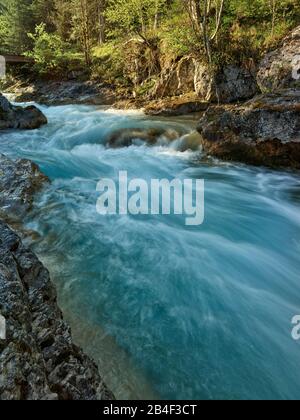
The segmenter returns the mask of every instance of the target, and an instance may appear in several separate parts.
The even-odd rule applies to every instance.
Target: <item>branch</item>
[[[216,37],[218,33],[220,28],[221,22],[224,6],[225,0],[221,0],[221,3],[219,12],[217,22],[216,29],[212,36],[211,37],[211,41],[213,41]]]

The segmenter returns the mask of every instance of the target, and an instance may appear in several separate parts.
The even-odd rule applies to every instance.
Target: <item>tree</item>
[[[69,41],[71,36],[72,28],[72,9],[70,6],[70,0],[54,0],[54,4],[53,21],[54,21],[56,30],[59,36],[65,41]]]
[[[125,36],[133,33],[137,34],[146,40],[148,33],[150,33],[157,29],[160,13],[162,13],[167,2],[166,0],[108,0],[108,7],[106,13],[107,20],[113,28],[111,34],[115,36]]]
[[[33,41],[33,50],[26,55],[33,58],[35,62],[35,67],[38,73],[42,74],[51,72],[52,74],[60,70],[63,65],[65,53],[65,46],[61,38],[56,34],[51,34],[47,33],[46,29],[46,25],[43,23],[36,26],[34,33],[28,34],[29,38]]]
[[[106,1],[104,0],[98,0],[97,3],[97,8],[98,28],[98,42],[99,44],[103,44],[105,41],[105,31],[106,27],[105,23],[105,17]]]
[[[94,2],[86,0],[72,0],[72,37],[74,40],[78,40],[85,57],[85,64],[89,67],[91,63],[91,47],[92,49],[91,37],[92,27],[94,15]]]
[[[183,0],[188,11],[191,23],[194,31],[199,41],[202,41],[206,55],[208,63],[212,64],[212,46],[216,39],[221,26],[224,9],[225,0]]]
[[[27,50],[32,45],[27,35],[27,33],[31,31],[34,26],[34,19],[31,8],[32,4],[32,0],[2,0],[1,3],[3,12],[1,18],[1,28],[4,33],[4,44],[6,49],[10,52],[19,54],[23,51]]]
[[[269,0],[270,7],[272,16],[272,22],[271,35],[274,36],[275,26],[276,22],[277,6],[277,0]]]
[[[32,15],[34,19],[34,23],[37,25],[38,24],[44,23],[46,25],[45,27],[48,32],[52,32],[55,30],[55,26],[53,18],[53,14],[55,9],[54,7],[55,5],[54,0],[32,0],[31,11],[32,9]]]
[[[7,11],[5,4],[2,2],[0,2],[0,13],[5,13],[3,12]]]

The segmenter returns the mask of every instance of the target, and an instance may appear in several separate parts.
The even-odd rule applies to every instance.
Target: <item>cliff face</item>
[[[40,399],[81,400],[113,399],[113,395],[107,389],[100,376],[96,364],[73,343],[70,328],[64,321],[58,305],[55,288],[51,281],[47,270],[30,250],[24,246],[19,236],[4,222],[0,220],[0,325],[1,329],[0,334],[0,400]],[[31,207],[34,193],[39,190],[47,179],[34,164],[26,160],[13,161],[0,155],[0,217],[19,225],[18,217],[22,217]]]

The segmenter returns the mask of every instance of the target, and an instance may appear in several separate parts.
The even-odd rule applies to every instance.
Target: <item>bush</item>
[[[112,43],[108,42],[100,46],[95,47],[92,52],[92,59],[93,63],[92,68],[92,74],[93,78],[101,81],[105,81],[111,83],[127,84],[127,82],[124,78],[124,67],[122,51],[120,44]]]
[[[66,74],[74,68],[78,67],[78,64],[82,64],[82,59],[81,55],[72,52],[70,49],[57,34],[50,34],[46,32],[45,24],[41,24],[36,26],[34,34],[27,34],[33,41],[34,45],[32,51],[26,53],[27,56],[33,58],[35,63],[34,66],[34,70],[41,76],[52,76]]]

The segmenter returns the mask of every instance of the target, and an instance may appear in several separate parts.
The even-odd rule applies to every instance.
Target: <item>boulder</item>
[[[34,106],[29,106],[25,108],[11,105],[7,99],[0,93],[0,130],[7,129],[35,129],[47,123],[47,119],[44,115],[39,109]]]
[[[199,62],[196,65],[194,84],[195,82],[195,91],[199,98],[203,100],[212,102],[229,103],[250,99],[258,93],[258,87],[255,78],[255,69],[248,69],[233,65],[225,66],[223,69],[212,75],[207,66]]]
[[[276,167],[300,169],[300,90],[286,90],[279,94],[260,95],[240,106],[224,106],[210,107],[198,124],[198,130],[202,137],[202,148],[208,154],[224,160],[239,161],[250,164]]]
[[[131,39],[124,44],[123,49],[124,64],[123,73],[124,77],[130,81],[135,88],[145,82],[150,77],[156,74],[160,71],[159,54],[159,48],[155,39],[147,42],[141,39],[137,38],[135,39]]]
[[[12,160],[3,155],[0,155],[0,208],[2,208],[2,217],[5,212],[9,217],[15,216],[21,218],[30,210],[33,202],[34,196],[43,186],[45,183],[49,182],[48,178],[42,173],[37,165],[30,161],[25,159]]]
[[[114,148],[128,147],[132,145],[136,145],[145,144],[149,146],[152,146],[159,143],[165,144],[173,141],[181,137],[185,133],[172,129],[166,129],[158,127],[154,127],[146,129],[138,128],[133,128],[121,129],[114,132],[109,135],[106,141],[106,143],[109,147]]]
[[[300,87],[300,26],[299,26],[289,34],[282,42],[279,48],[269,53],[264,57],[259,66],[257,76],[257,81],[260,87],[263,92],[270,92],[285,88],[289,88]]]

